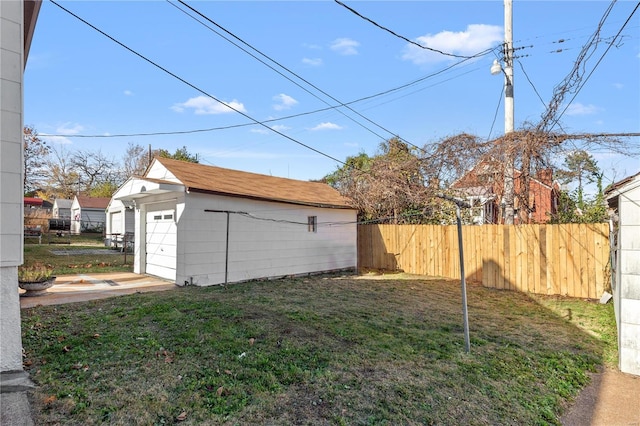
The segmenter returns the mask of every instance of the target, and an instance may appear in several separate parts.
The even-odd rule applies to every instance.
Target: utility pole
[[[504,46],[504,63],[505,85],[505,136],[514,131],[514,96],[513,63],[513,36],[512,25],[513,5],[512,0],[504,0],[505,39]],[[504,214],[504,223],[510,225],[514,224],[515,209],[514,202],[515,198],[514,177],[514,153],[511,149],[507,149],[503,181],[504,185],[503,197],[505,205]]]

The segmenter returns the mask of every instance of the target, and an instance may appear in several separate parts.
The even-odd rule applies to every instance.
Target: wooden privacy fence
[[[479,282],[488,287],[551,295],[561,295],[583,298],[599,298],[608,286],[607,270],[609,258],[608,224],[503,225],[463,226],[463,242],[466,280]],[[460,269],[457,232],[456,226],[423,225],[359,225],[358,230],[358,268],[367,269],[402,270],[409,273],[460,279]]]

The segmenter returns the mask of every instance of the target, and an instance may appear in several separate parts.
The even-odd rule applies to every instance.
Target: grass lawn
[[[566,405],[589,380],[589,373],[608,363],[615,365],[615,331],[612,306],[571,299],[536,297],[473,286],[468,287],[471,354],[464,353],[460,283],[451,280],[323,276],[254,282],[204,288],[188,287],[157,293],[146,293],[71,305],[41,306],[21,311],[26,367],[38,386],[32,397],[36,424],[193,425],[234,424],[384,425],[413,424],[517,425],[558,424],[558,416]]]
[[[104,246],[104,240],[101,234],[87,234],[58,237],[53,234],[47,234],[42,237],[42,244],[35,243],[33,239],[25,240],[24,249],[24,263],[42,262],[53,266],[55,275],[60,275],[97,272],[109,272],[132,271],[133,254],[128,253],[126,263],[122,253],[110,249]],[[82,250],[91,250],[91,254],[82,254]],[[102,252],[97,255],[96,250],[100,250]]]

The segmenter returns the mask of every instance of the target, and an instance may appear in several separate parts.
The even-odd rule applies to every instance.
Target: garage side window
[[[316,233],[317,231],[317,216],[308,216],[308,232],[312,232]]]

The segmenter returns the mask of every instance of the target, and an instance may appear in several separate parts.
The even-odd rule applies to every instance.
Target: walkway
[[[61,304],[93,300],[135,293],[176,289],[175,283],[161,278],[125,272],[115,272],[113,273],[96,273],[61,276],[57,277],[54,286],[49,289],[47,294],[34,297],[20,297],[21,308],[29,308],[40,305],[46,305]]]

